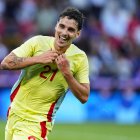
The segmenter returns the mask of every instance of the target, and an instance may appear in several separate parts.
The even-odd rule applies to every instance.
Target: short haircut
[[[59,19],[67,16],[69,20],[70,19],[74,19],[78,24],[78,30],[81,30],[83,25],[84,19],[85,18],[83,14],[77,9],[73,7],[68,7],[61,12],[63,13],[60,13],[58,21],[61,20]]]

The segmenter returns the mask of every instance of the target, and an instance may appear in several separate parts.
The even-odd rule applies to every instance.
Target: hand
[[[56,63],[58,68],[62,73],[63,75],[71,73],[70,72],[70,66],[69,62],[66,57],[65,54],[62,54],[58,56],[55,60]]]
[[[39,62],[40,63],[44,64],[53,63],[58,56],[58,53],[54,50],[50,50],[38,56],[37,57],[37,58]]]

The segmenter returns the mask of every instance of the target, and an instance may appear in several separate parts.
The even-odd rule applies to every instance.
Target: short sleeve
[[[12,51],[15,55],[16,54],[18,57],[30,57],[34,55],[35,51],[35,49],[38,45],[37,38],[39,37],[36,36],[34,37],[33,37],[28,40],[20,46]]]
[[[75,75],[75,77],[79,83],[89,83],[89,66],[87,57],[84,53],[84,55],[81,60],[79,64],[78,70],[77,71]]]

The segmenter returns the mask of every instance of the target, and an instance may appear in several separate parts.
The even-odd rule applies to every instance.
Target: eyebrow
[[[74,31],[75,31],[75,28],[70,27],[67,29]]]
[[[68,27],[69,30],[75,31],[76,29],[72,27]],[[61,23],[58,24],[61,26],[65,26],[65,24]]]

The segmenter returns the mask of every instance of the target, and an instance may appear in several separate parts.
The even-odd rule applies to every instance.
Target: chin
[[[60,45],[59,48],[66,48],[67,45]]]
[[[64,48],[68,46],[68,44],[61,44],[59,43],[57,44],[59,48]]]

